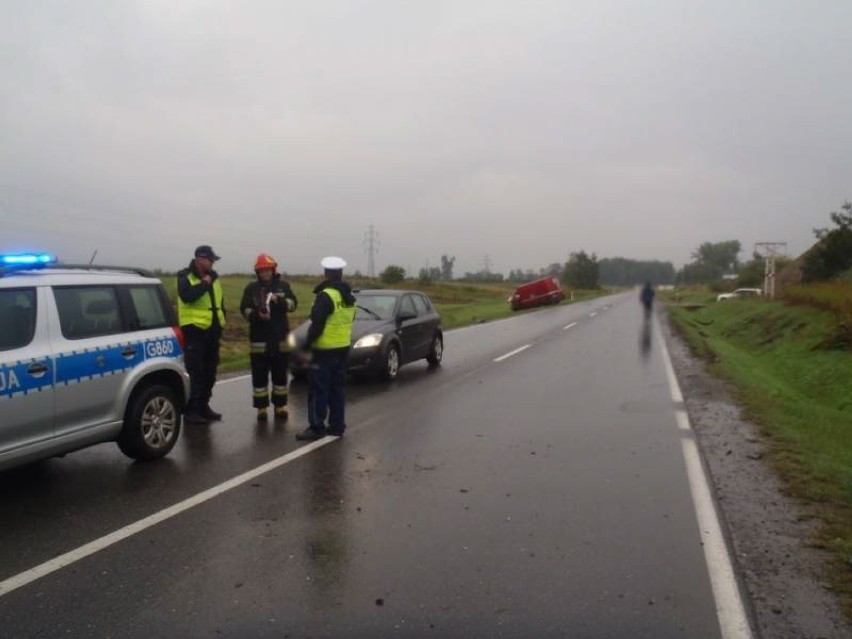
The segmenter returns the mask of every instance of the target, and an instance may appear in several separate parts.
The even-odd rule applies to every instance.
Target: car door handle
[[[136,356],[137,352],[135,348],[129,348],[131,347],[124,349],[121,353],[122,356],[126,359],[131,359]]]
[[[27,372],[34,377],[40,377],[44,375],[49,370],[48,366],[41,362],[37,362],[32,364],[27,368]]]

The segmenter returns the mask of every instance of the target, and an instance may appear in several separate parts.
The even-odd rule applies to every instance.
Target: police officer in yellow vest
[[[225,324],[225,313],[222,290],[218,275],[212,267],[219,257],[208,244],[196,248],[193,259],[188,267],[178,272],[177,277],[179,322],[185,338],[185,364],[190,377],[190,394],[183,419],[190,423],[203,423],[220,420],[223,416],[211,408],[209,404],[215,382],[219,358],[219,343]]]
[[[356,301],[349,284],[342,280],[342,272],[347,263],[339,257],[326,257],[321,262],[326,279],[314,289],[315,298],[310,317],[311,324],[307,335],[306,347],[312,354],[312,364],[309,374],[308,414],[309,428],[297,434],[297,439],[308,441],[319,439],[327,435],[342,436],[345,430],[345,397],[344,386],[347,360],[356,308]]]

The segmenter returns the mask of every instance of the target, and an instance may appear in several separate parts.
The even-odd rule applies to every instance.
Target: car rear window
[[[34,288],[24,288],[20,289],[0,289],[0,351],[10,350],[27,346],[32,340],[34,335],[36,320],[36,297]]]
[[[169,321],[162,300],[159,288],[155,286],[133,286],[128,289],[133,309],[136,317],[131,323],[132,328],[141,330],[169,326]]]
[[[122,328],[116,292],[112,286],[93,286],[91,287],[71,287],[55,288],[54,292],[60,319],[60,325],[63,336],[67,339],[82,339],[121,332]]]

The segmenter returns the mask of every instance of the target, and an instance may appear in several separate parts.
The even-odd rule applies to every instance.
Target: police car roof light
[[[21,253],[19,254],[12,254],[0,255],[0,264],[5,265],[42,265],[56,262],[56,257],[46,253]]]

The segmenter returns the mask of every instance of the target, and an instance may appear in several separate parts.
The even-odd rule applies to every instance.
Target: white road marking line
[[[280,457],[255,468],[140,520],[37,566],[0,582],[0,597],[87,557],[190,509],[290,462],[338,439],[335,435],[326,437],[303,446]]]
[[[246,379],[248,379],[252,376],[250,374],[240,375],[240,376],[223,379],[216,382],[217,385]]]
[[[575,322],[573,322],[563,327],[563,330],[567,330],[577,325],[579,323]]]
[[[492,360],[495,362],[499,362],[504,360],[525,350],[531,346],[527,344],[501,356]]]
[[[589,317],[595,317],[597,313],[596,310],[595,312],[591,312],[588,316]]]
[[[694,504],[706,562],[716,605],[716,610],[723,639],[752,639],[752,633],[735,577],[729,551],[724,538],[713,498],[695,439],[687,436],[681,436],[682,452],[686,466],[690,488]],[[684,401],[661,331],[656,330],[669,383],[672,400],[678,404]],[[680,408],[675,412],[679,430],[692,431],[686,411]]]

